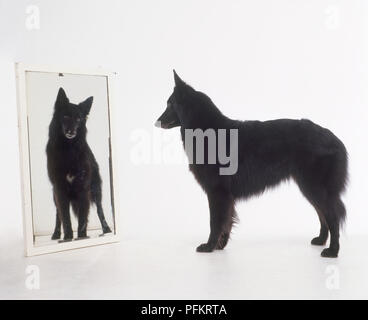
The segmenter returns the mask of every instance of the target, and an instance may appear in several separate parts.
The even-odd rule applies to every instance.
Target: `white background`
[[[109,128],[107,88],[107,78],[102,76],[78,75],[65,73],[61,78],[58,73],[44,72],[26,72],[26,79],[27,104],[28,116],[29,140],[32,192],[33,227],[35,235],[51,235],[55,227],[56,208],[53,200],[52,187],[47,174],[47,167],[46,146],[48,139],[49,127],[54,111],[54,106],[58,91],[61,86],[65,90],[70,103],[78,104],[93,95],[93,103],[86,123],[87,129],[87,140],[99,166],[99,170],[102,181],[102,205],[107,223],[113,228],[113,221],[110,190],[109,155]],[[90,209],[88,229],[101,229],[101,225],[97,215],[96,205],[92,205]],[[73,230],[77,230],[77,220],[71,209],[71,215]]]
[[[181,148],[178,129],[160,131],[152,126],[164,109],[173,87],[172,68],[176,69],[180,76],[195,88],[208,94],[227,117],[242,119],[308,118],[334,132],[346,145],[350,159],[350,184],[345,198],[348,218],[341,244],[340,266],[348,268],[339,272],[357,277],[339,292],[340,297],[364,296],[364,287],[367,283],[365,259],[368,227],[366,204],[368,171],[368,160],[366,124],[368,111],[368,1],[307,0],[215,1],[9,1],[0,0],[0,76],[1,104],[0,108],[1,174],[0,190],[4,200],[0,205],[1,219],[0,230],[1,243],[19,248],[22,235],[16,116],[16,100],[13,62],[83,66],[102,66],[118,72],[115,94],[117,145],[123,242],[119,245],[128,256],[118,266],[128,267],[127,274],[138,281],[125,289],[127,283],[114,273],[119,286],[109,291],[111,297],[165,297],[164,291],[171,297],[198,297],[251,297],[314,297],[324,276],[325,262],[319,256],[320,249],[311,248],[309,241],[319,230],[317,215],[301,195],[294,184],[285,184],[277,189],[237,206],[241,224],[236,228],[232,241],[225,252],[204,257],[194,252],[195,246],[208,239],[208,214],[207,199],[184,164],[133,163],[137,143],[147,144],[139,139],[145,131],[152,157],[158,146],[152,142],[162,135],[162,153],[175,144]],[[149,261],[156,261],[156,279],[169,274],[172,284],[177,278],[186,283],[178,264],[184,265],[188,278],[200,268],[208,281],[212,274],[224,285],[226,276],[217,278],[216,263],[233,276],[232,285],[238,284],[238,276],[249,277],[234,291],[202,285],[203,277],[192,277],[196,283],[184,290],[162,289],[161,295],[152,287],[146,288],[139,280],[150,283],[150,278],[139,279],[137,265],[145,265],[150,269]],[[28,30],[25,25],[27,17],[26,10],[29,4],[38,5],[40,12],[40,30]],[[254,279],[261,279],[256,292],[245,290]],[[76,260],[89,256],[84,252],[72,254]],[[15,263],[22,254],[17,251],[12,251]],[[308,290],[297,284],[297,279],[307,284]],[[268,276],[257,274],[259,270],[272,273]],[[24,270],[15,269],[16,275],[24,275]],[[86,284],[80,288],[92,295]],[[323,292],[317,297],[330,297],[328,292]],[[51,260],[42,260],[45,269]],[[307,266],[308,273],[297,274]],[[263,255],[261,260],[250,254]],[[15,295],[20,294],[19,290],[10,291]],[[291,263],[281,263],[281,257]],[[129,288],[136,293],[129,296]]]

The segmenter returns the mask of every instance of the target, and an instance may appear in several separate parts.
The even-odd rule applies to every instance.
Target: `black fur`
[[[234,207],[236,200],[262,193],[265,189],[274,186],[285,180],[291,178],[296,182],[305,198],[310,202],[317,212],[321,226],[319,236],[312,240],[313,245],[324,245],[330,232],[330,246],[322,251],[321,256],[326,257],[337,257],[339,249],[339,231],[346,214],[345,208],[340,196],[344,190],[347,180],[347,152],[342,142],[330,131],[306,119],[299,120],[283,119],[268,121],[242,121],[232,120],[223,115],[207,95],[197,91],[182,81],[174,71],[175,85],[174,91],[168,100],[167,107],[165,111],[158,120],[161,127],[166,128],[181,127],[181,133],[184,144],[185,129],[238,129],[238,171],[233,175],[219,175],[220,163],[212,164],[189,164],[190,169],[199,183],[207,194],[210,211],[210,233],[208,241],[197,248],[198,252],[210,252],[216,249],[223,249],[227,244],[236,215]],[[207,151],[205,146],[205,156]]]
[[[92,152],[86,141],[86,122],[93,100],[93,96],[87,99],[77,105],[70,103],[64,91],[61,87],[56,100],[53,117],[49,127],[49,140],[46,148],[48,175],[53,187],[53,194],[56,207],[56,224],[52,239],[60,239],[61,235],[61,224],[63,225],[64,237],[64,241],[68,241],[73,238],[73,234],[70,216],[70,204],[78,220],[78,238],[86,238],[89,210],[91,201],[97,205],[97,212],[103,229],[103,233],[107,233],[111,231],[105,219],[101,203],[102,195],[101,186],[102,182],[100,177],[98,165]]]

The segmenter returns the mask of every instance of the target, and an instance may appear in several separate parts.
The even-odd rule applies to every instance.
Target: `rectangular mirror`
[[[97,70],[84,71],[30,66],[18,63],[16,66],[17,78],[19,129],[21,160],[24,226],[25,244],[27,256],[108,243],[118,241],[116,190],[114,179],[116,172],[113,148],[114,144],[112,122],[112,83],[114,74]]]

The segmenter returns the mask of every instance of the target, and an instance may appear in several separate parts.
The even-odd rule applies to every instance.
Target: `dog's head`
[[[167,106],[164,112],[158,119],[155,124],[155,126],[163,128],[168,129],[180,126],[183,124],[183,109],[187,103],[186,99],[190,94],[195,92],[193,88],[186,84],[177,74],[174,69],[174,75],[175,85],[174,90],[167,102]]]
[[[55,112],[54,116],[59,122],[60,127],[65,138],[70,140],[76,138],[81,131],[85,131],[85,126],[87,118],[93,102],[93,97],[89,97],[84,101],[76,105],[77,104],[70,103],[68,98],[63,88],[60,88],[58,92],[57,98],[55,104]]]
[[[183,81],[174,70],[174,74],[175,86],[173,92],[167,102],[167,106],[165,111],[156,121],[155,126],[166,129],[177,127],[188,128],[199,128],[203,126],[210,127],[216,117],[221,114],[208,96],[200,91],[197,91]]]

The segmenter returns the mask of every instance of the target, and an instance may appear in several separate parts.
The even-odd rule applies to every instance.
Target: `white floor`
[[[242,299],[339,299],[368,298],[368,262],[367,249],[368,237],[357,236],[343,239],[340,258],[336,259],[324,259],[319,256],[321,248],[310,246],[308,238],[285,238],[247,237],[243,239],[234,239],[224,251],[207,254],[196,253],[194,249],[198,242],[192,239],[178,236],[168,240],[157,237],[142,239],[125,238],[119,243],[27,258],[23,257],[23,244],[21,239],[11,239],[0,244],[0,299],[7,299]],[[26,289],[26,267],[30,265],[36,265],[40,272],[40,289]]]

